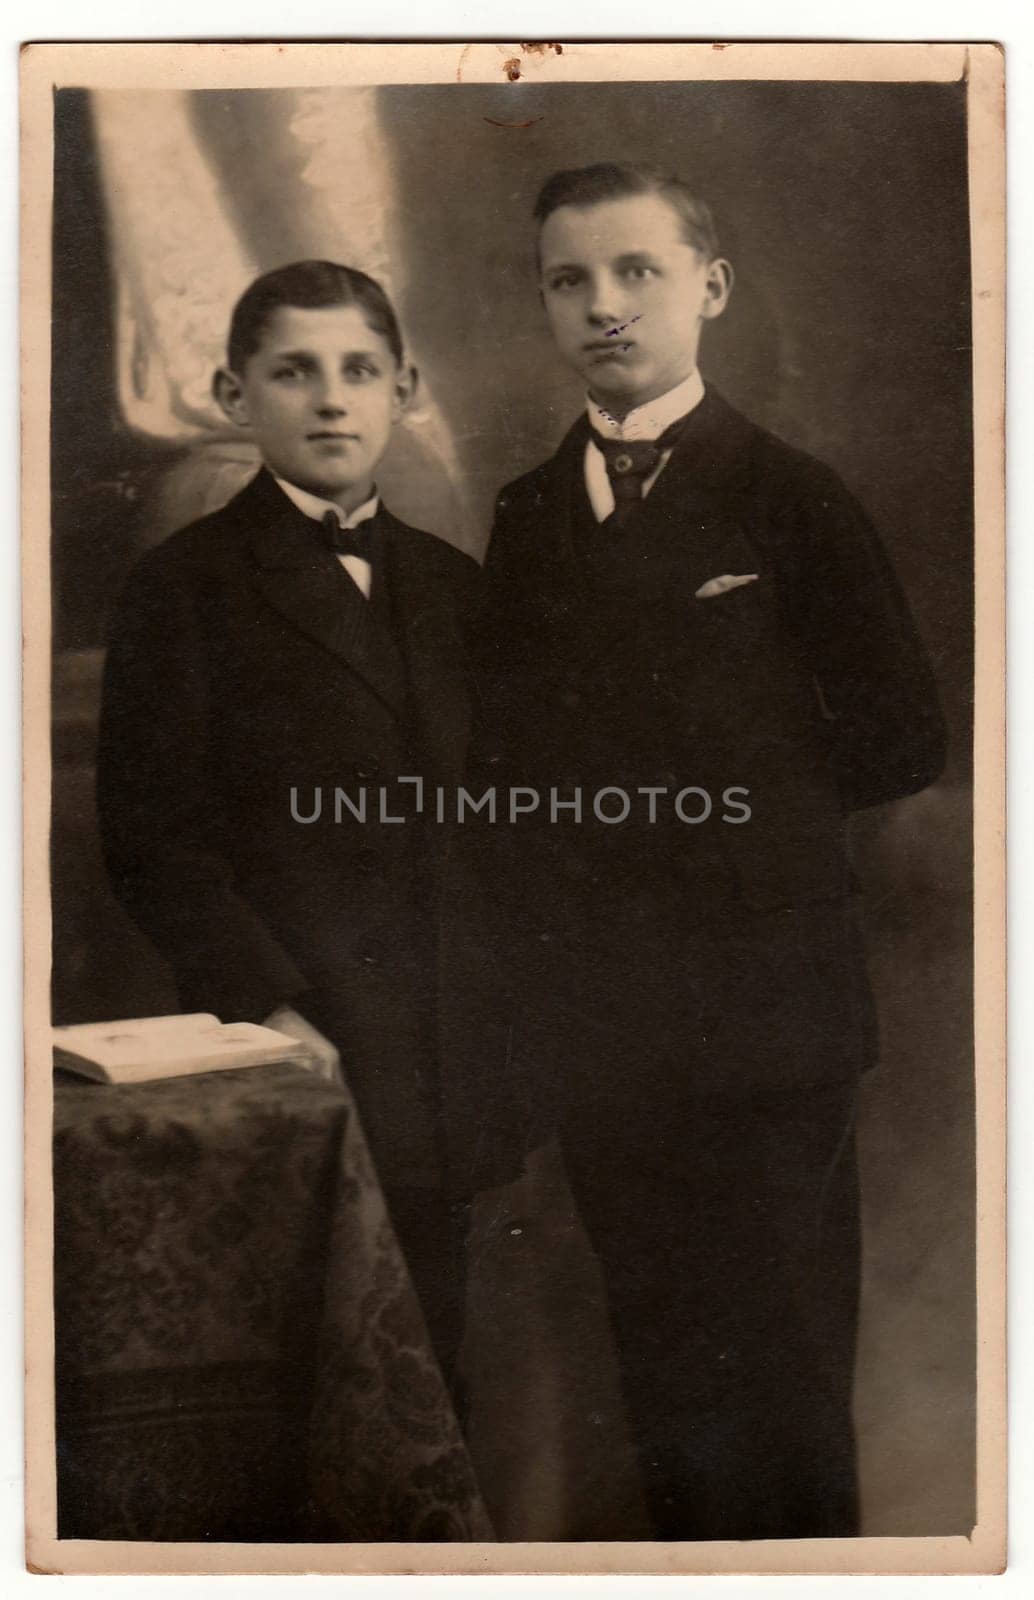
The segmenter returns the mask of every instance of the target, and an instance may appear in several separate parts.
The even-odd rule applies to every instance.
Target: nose
[[[318,385],[315,397],[315,408],[321,418],[341,417],[346,414],[347,408],[346,388],[341,377],[331,374],[325,374]]]
[[[600,273],[590,281],[586,305],[587,320],[595,327],[610,327],[615,325],[621,320],[619,287],[609,273]]]

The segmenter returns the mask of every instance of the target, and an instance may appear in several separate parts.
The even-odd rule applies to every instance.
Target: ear
[[[227,368],[219,368],[213,377],[212,390],[213,396],[226,417],[238,427],[246,427],[250,424],[241,381],[233,371]]]
[[[734,284],[734,272],[730,263],[724,258],[718,257],[709,263],[705,287],[705,295],[701,310],[702,319],[713,320],[724,312]]]
[[[413,402],[419,385],[419,375],[416,366],[411,364],[399,366],[396,378],[393,411],[393,419],[397,421]]]

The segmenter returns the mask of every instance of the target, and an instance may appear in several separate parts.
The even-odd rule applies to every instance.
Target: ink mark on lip
[[[636,322],[641,319],[641,313],[626,323],[607,331],[606,337],[611,338],[615,337]]]

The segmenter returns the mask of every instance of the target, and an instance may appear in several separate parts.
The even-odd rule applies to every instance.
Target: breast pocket
[[[759,689],[781,652],[779,617],[774,584],[770,576],[760,571],[752,581],[718,591],[707,591],[707,583],[695,583],[689,594],[680,596],[677,618],[672,618],[679,638],[675,648],[694,677],[700,677],[724,696]]]
[[[720,627],[758,621],[771,613],[774,603],[774,585],[770,575],[756,568],[748,572],[725,574],[706,580],[695,589],[688,606],[691,620],[697,625]]]
[[[702,601],[720,601],[733,594],[738,594],[761,581],[761,574],[755,571],[739,573],[724,573],[718,576],[704,581],[695,592],[694,599]]]

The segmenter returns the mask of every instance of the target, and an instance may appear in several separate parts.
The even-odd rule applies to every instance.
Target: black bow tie
[[[688,417],[684,416],[673,423],[652,441],[633,441],[617,440],[603,436],[590,423],[590,431],[594,442],[602,454],[615,501],[615,509],[611,517],[606,520],[608,525],[620,527],[630,518],[642,499],[644,482],[660,465],[665,452],[671,449],[683,430]]]
[[[328,547],[339,555],[349,555],[358,557],[368,562],[372,560],[376,516],[367,519],[352,529],[344,528],[333,510],[328,509],[323,515],[321,524]]]

